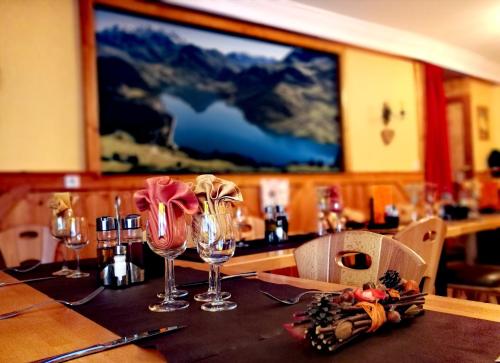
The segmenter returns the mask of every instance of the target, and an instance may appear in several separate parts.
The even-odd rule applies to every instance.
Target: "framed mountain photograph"
[[[98,108],[98,126],[100,150],[100,168],[103,173],[123,173],[288,172],[314,172],[339,171],[342,167],[342,152],[339,91],[339,56],[334,53],[280,43],[150,16],[97,5],[93,8]]]

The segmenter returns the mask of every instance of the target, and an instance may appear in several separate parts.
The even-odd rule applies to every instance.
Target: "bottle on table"
[[[284,206],[280,205],[277,205],[276,208],[276,237],[277,237],[279,241],[284,241],[288,240],[288,220],[286,212]]]
[[[321,197],[319,201],[318,207],[317,222],[317,231],[316,231],[319,236],[325,235],[330,232],[328,231],[330,230],[329,223],[327,219],[328,214],[327,205],[327,201],[325,197]]]
[[[264,210],[265,214],[265,240],[270,244],[278,242],[278,238],[276,234],[276,222],[274,210],[276,209],[272,206],[266,206]]]

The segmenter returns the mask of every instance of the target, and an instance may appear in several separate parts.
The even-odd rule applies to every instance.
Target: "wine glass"
[[[174,285],[172,286],[171,295],[175,298],[179,298],[184,297],[188,295],[188,291],[187,290],[179,289],[175,286],[175,275],[174,266],[172,265],[170,269],[171,273],[171,277],[174,282]],[[160,293],[157,293],[157,297],[164,300],[165,294],[166,293],[162,292],[158,292]],[[173,259],[168,260],[168,264],[169,263],[173,264]]]
[[[237,247],[247,247],[250,245],[244,242],[247,238],[247,237],[251,235],[252,230],[252,226],[248,219],[248,212],[246,207],[242,206],[238,206],[235,210],[234,217],[234,221],[236,229],[235,231],[236,235],[235,237],[237,241]]]
[[[223,299],[228,295],[221,294],[221,288],[220,267],[233,256],[235,249],[235,229],[231,214],[229,213],[211,214],[206,213],[193,216],[191,227],[191,238],[195,241],[199,255],[203,260],[211,265],[212,290],[207,291],[205,297],[210,300],[199,300],[206,301],[201,307],[202,310],[213,312],[224,311],[235,309],[238,305],[234,302]],[[203,299],[203,296],[198,297]]]
[[[184,297],[188,295],[188,291],[187,290],[179,289],[175,286],[175,270],[173,266],[170,269],[171,273],[171,277],[174,282],[174,285],[172,286],[171,295],[175,298],[179,298]],[[165,293],[163,290],[162,292],[158,292],[156,295],[158,298],[163,299],[165,298]],[[148,237],[149,235],[149,220],[147,220],[146,223],[146,231]],[[172,263],[173,265],[173,260],[169,260],[168,263]]]
[[[431,216],[436,215],[435,206],[437,200],[438,188],[437,184],[429,182],[426,182],[424,188],[424,195],[426,215]]]
[[[82,272],[80,269],[80,250],[86,246],[89,242],[89,232],[87,219],[84,217],[69,217],[67,221],[68,221],[68,233],[64,240],[67,247],[74,250],[76,255],[77,261],[77,266],[76,270],[72,273],[66,276],[68,278],[79,278],[88,277],[89,273]]]
[[[69,232],[68,217],[57,215],[52,215],[50,222],[50,230],[51,234],[58,242],[58,246],[63,245],[62,253],[63,257],[62,267],[57,271],[53,272],[52,275],[59,276],[65,276],[70,274],[75,271],[68,268],[67,261],[67,254],[66,245],[64,244],[64,240],[67,236]]]
[[[156,212],[154,217],[150,216],[147,225],[147,242],[152,251],[165,258],[165,292],[163,295],[163,300],[159,303],[150,305],[149,309],[154,312],[169,312],[187,308],[190,304],[186,301],[174,299],[180,295],[174,293],[175,284],[174,275],[174,259],[185,251],[187,243],[186,234],[186,221],[184,217],[179,218],[175,218],[170,206],[166,206],[162,203],[159,203],[158,211]],[[183,290],[176,290],[181,292]]]

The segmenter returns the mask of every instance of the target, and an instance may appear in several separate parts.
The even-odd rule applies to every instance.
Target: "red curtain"
[[[426,182],[436,184],[438,194],[452,191],[451,165],[449,151],[448,129],[446,115],[446,101],[444,92],[443,75],[444,73],[442,68],[429,64],[424,64],[425,88],[424,86],[425,112],[425,178]]]

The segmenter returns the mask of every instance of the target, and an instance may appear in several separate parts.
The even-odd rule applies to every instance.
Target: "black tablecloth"
[[[260,253],[299,247],[304,243],[312,240],[318,236],[316,233],[308,233],[310,234],[294,235],[290,236],[288,240],[278,243],[270,244],[264,240],[243,241],[238,244],[235,250],[234,257],[243,256]],[[203,262],[195,248],[187,248],[185,252],[177,258],[183,260],[197,262]]]
[[[164,326],[181,324],[189,326],[171,335],[154,338],[139,344],[144,347],[155,347],[171,362],[282,362],[323,361],[412,362],[492,362],[500,353],[500,324],[487,321],[428,311],[408,324],[380,330],[376,333],[360,340],[332,355],[323,355],[294,340],[284,331],[282,324],[291,321],[292,313],[304,309],[307,302],[292,306],[283,306],[257,292],[261,289],[283,296],[293,295],[302,290],[286,285],[278,285],[250,279],[227,281],[222,284],[223,290],[232,292],[232,300],[239,304],[236,310],[220,313],[208,313],[200,310],[200,303],[193,301],[193,294],[206,290],[206,286],[191,288],[188,299],[191,305],[186,310],[169,313],[153,313],[148,310],[148,304],[156,302],[155,294],[162,289],[164,279],[156,278],[144,284],[120,290],[106,290],[89,303],[73,309],[120,336]],[[61,278],[33,283],[33,287],[53,298],[76,299],[84,296],[96,288],[97,283],[94,276],[80,280]],[[185,268],[176,268],[177,283],[182,283],[206,278],[207,273]],[[12,274],[18,278],[42,276],[57,268],[53,265],[45,265],[31,273]]]

